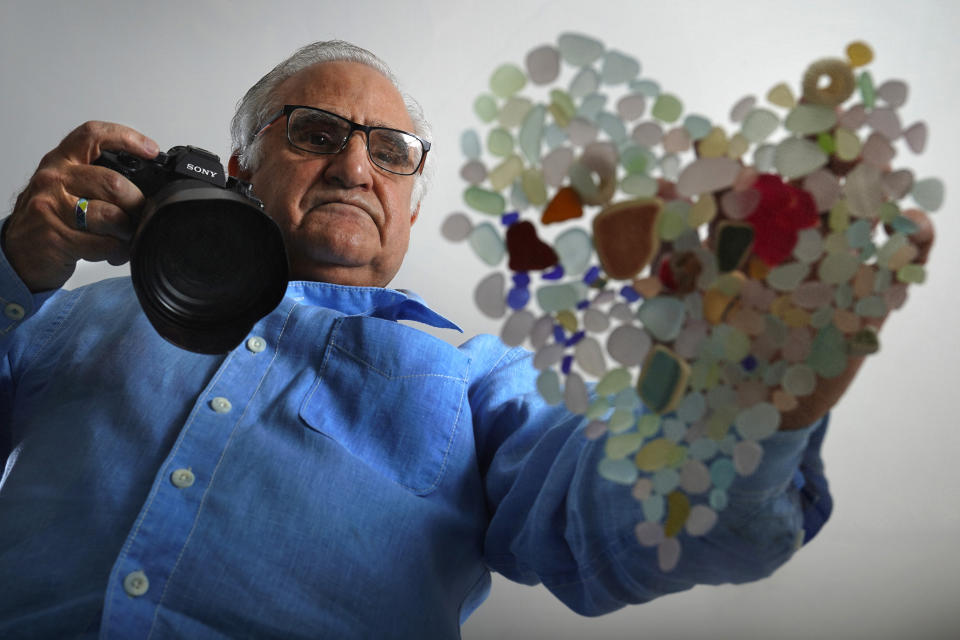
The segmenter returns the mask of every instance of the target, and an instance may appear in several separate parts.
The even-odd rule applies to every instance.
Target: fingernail
[[[147,138],[143,144],[143,148],[146,152],[152,156],[155,156],[159,153],[160,149],[157,143],[151,139]]]

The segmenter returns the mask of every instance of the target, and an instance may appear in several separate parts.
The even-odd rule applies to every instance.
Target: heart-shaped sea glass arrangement
[[[640,545],[656,546],[660,568],[669,572],[681,557],[680,535],[701,536],[713,528],[735,476],[753,474],[763,455],[762,441],[777,431],[782,417],[814,392],[820,380],[839,376],[851,357],[873,353],[880,347],[872,323],[905,303],[907,286],[926,278],[911,236],[918,229],[910,208],[931,213],[942,206],[943,184],[936,178],[917,179],[908,168],[891,168],[899,146],[920,154],[928,132],[922,121],[904,127],[897,112],[907,98],[907,84],[896,79],[877,84],[867,69],[874,55],[864,42],[848,45],[845,56],[816,61],[805,71],[797,91],[784,82],[767,91],[764,103],[749,95],[731,107],[727,129],[698,114],[684,114],[683,101],[642,74],[639,61],[590,37],[569,33],[528,53],[523,65],[503,64],[490,76],[489,91],[478,96],[473,107],[482,125],[462,133],[464,200],[472,213],[452,212],[441,229],[448,241],[467,241],[480,259],[495,270],[476,284],[475,301],[482,314],[503,320],[501,340],[533,349],[542,398],[589,419],[585,437],[605,439],[599,475],[630,490],[642,507],[635,533]]]

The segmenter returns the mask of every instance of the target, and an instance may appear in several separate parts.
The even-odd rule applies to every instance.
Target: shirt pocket
[[[317,378],[300,407],[300,416],[309,427],[331,438],[376,471],[418,495],[428,494],[439,485],[453,451],[458,427],[466,400],[469,359],[454,347],[425,333],[392,321],[360,316],[347,316],[336,320]]]

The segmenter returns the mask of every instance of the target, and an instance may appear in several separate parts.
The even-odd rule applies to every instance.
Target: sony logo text
[[[213,178],[217,176],[219,172],[212,171],[191,163],[187,163],[186,166],[187,170],[196,172]]]

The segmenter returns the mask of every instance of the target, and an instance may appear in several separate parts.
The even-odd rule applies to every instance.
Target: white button
[[[223,397],[216,397],[211,400],[210,405],[213,410],[218,413],[227,413],[232,410],[232,405],[229,400]]]
[[[175,487],[182,489],[187,488],[193,485],[195,481],[195,476],[190,469],[181,468],[174,471],[171,475],[171,480]]]
[[[263,351],[266,347],[266,342],[263,338],[258,336],[250,337],[246,343],[247,349],[253,353],[259,353]]]
[[[145,573],[140,570],[129,573],[125,578],[123,585],[126,593],[131,596],[138,597],[146,593],[149,588],[149,581]]]
[[[7,318],[14,320],[21,320],[25,315],[25,310],[20,304],[10,302],[4,308],[4,313]]]

